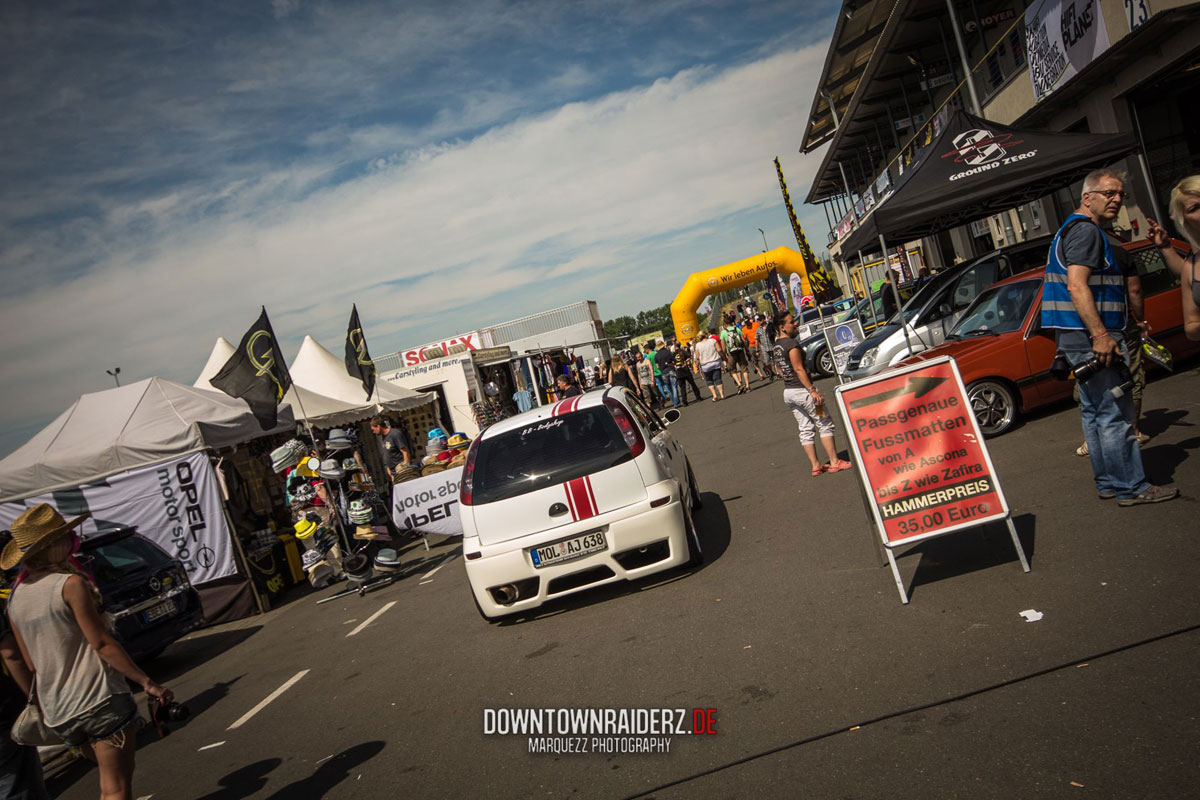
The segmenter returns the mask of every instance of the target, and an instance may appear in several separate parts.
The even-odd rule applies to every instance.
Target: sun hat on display
[[[447,449],[446,440],[444,439],[431,439],[427,441],[426,448],[426,453],[433,455],[443,452]]]
[[[342,461],[342,468],[346,473],[358,471],[359,469],[357,460],[351,457],[352,458],[347,458]]]
[[[333,458],[329,458],[322,462],[318,473],[320,477],[329,480],[339,480],[345,476],[345,471],[339,461]]]
[[[364,500],[360,499],[351,501],[348,512],[348,516],[351,522],[357,525],[366,525],[370,523],[374,516],[374,512],[370,505]]]
[[[460,432],[456,432],[450,436],[447,442],[448,447],[455,449],[466,447],[470,445],[470,439],[464,434]]]
[[[432,475],[431,474],[443,472],[446,468],[445,464],[442,462],[433,462],[422,467],[421,472],[422,476]]]
[[[25,558],[56,542],[59,537],[75,528],[89,517],[89,512],[67,521],[58,511],[48,504],[41,503],[23,512],[10,526],[12,538],[0,554],[0,569],[8,570],[16,566]]]
[[[320,527],[319,523],[311,519],[307,515],[294,524],[295,537],[302,540],[307,539],[315,534]]]
[[[280,472],[294,466],[309,451],[299,439],[291,439],[271,452],[273,471]]]
[[[305,483],[295,488],[292,494],[294,503],[303,504],[309,504],[315,501],[317,496],[315,487],[308,483]]]
[[[444,464],[452,459],[453,455],[450,451],[443,451],[436,456],[437,462]]]
[[[467,450],[458,450],[454,456],[449,462],[447,466],[449,468],[454,468],[464,466],[467,460]]]
[[[382,548],[376,554],[374,559],[376,566],[389,567],[397,567],[401,566],[399,555],[396,550],[389,548]]]
[[[310,570],[318,564],[322,562],[323,556],[321,552],[317,550],[307,550],[302,555],[302,568],[306,571]]]
[[[350,433],[346,429],[336,428],[329,431],[326,442],[328,448],[333,451],[349,449],[354,448],[354,442]]]
[[[428,432],[427,439],[431,440],[438,439],[445,440],[448,438],[443,429],[435,427]]]

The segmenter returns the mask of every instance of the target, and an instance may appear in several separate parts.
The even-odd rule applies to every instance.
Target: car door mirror
[[[666,425],[672,424],[681,418],[681,413],[678,409],[672,408],[666,410],[662,416]]]

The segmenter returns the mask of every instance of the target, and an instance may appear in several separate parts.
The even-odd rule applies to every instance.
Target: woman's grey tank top
[[[130,688],[121,674],[107,664],[89,644],[62,595],[69,574],[50,574],[33,581],[22,582],[14,591],[8,603],[10,621],[22,637],[36,673],[36,693],[45,724],[56,727],[81,715],[115,694],[130,693]]]

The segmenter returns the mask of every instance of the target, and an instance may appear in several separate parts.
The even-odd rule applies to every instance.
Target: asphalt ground
[[[1151,479],[1178,483],[1185,496],[1167,504],[1125,509],[1095,498],[1088,462],[1072,453],[1081,437],[1077,411],[1067,405],[1044,411],[988,445],[1033,569],[1023,574],[1004,526],[959,533],[914,547],[898,559],[912,602],[903,606],[868,528],[857,479],[851,471],[811,478],[778,382],[719,403],[693,403],[673,429],[693,463],[706,506],[695,515],[708,560],[703,566],[565,599],[530,617],[488,625],[471,603],[456,541],[405,550],[407,578],[377,592],[316,605],[333,591],[298,593],[269,614],[194,634],[149,667],[194,713],[164,740],[141,736],[135,798],[509,797],[1058,797],[1074,792],[1098,797],[1193,796],[1200,781],[1198,527],[1200,371],[1192,367],[1149,384],[1143,429],[1155,437],[1143,451]],[[530,753],[526,736],[483,734],[485,708],[695,708],[714,708],[716,736],[672,736],[669,753]],[[96,774],[79,764],[51,780],[56,797],[94,797]],[[291,680],[289,687],[237,728],[228,729]]]

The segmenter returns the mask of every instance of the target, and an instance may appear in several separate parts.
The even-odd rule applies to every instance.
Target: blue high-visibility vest
[[[1089,217],[1076,213],[1068,217],[1053,239],[1048,256],[1042,300],[1041,323],[1043,328],[1082,330],[1086,328],[1072,301],[1067,282],[1067,264],[1062,248],[1062,234],[1073,224],[1096,224]],[[1124,276],[1116,262],[1109,241],[1101,232],[1104,245],[1104,264],[1092,270],[1087,280],[1102,322],[1109,331],[1121,331],[1126,327],[1127,299]]]

